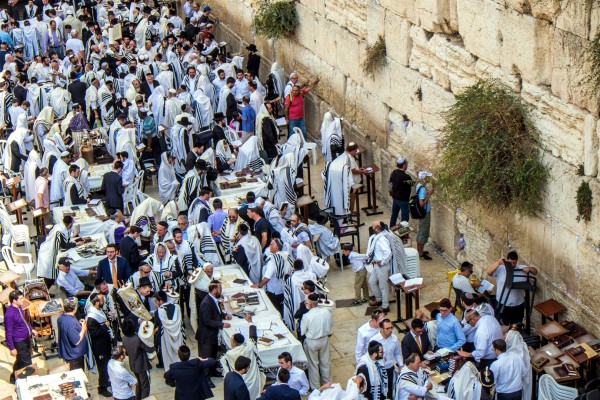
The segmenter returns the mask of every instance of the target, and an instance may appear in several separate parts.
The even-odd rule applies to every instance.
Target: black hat
[[[69,266],[71,265],[71,261],[70,259],[66,257],[63,257],[59,259],[58,262],[59,265],[64,265]]]
[[[250,44],[250,45],[246,47],[246,49],[253,52],[257,52],[258,51],[255,45],[255,44],[251,43],[253,44]]]
[[[152,13],[152,8],[148,6],[145,6],[143,9],[143,13],[150,14]]]
[[[149,278],[150,277],[142,277],[139,279],[139,283],[138,288],[144,287],[146,286],[150,286],[151,288],[152,284]]]
[[[206,170],[207,168],[207,163],[206,161],[202,159],[199,159],[195,161],[194,165],[196,169],[202,170]]]
[[[188,126],[192,125],[192,124],[191,120],[190,122],[187,116],[181,117],[178,123],[183,126]]]
[[[226,118],[224,114],[222,112],[218,112],[214,114],[213,119],[214,121],[218,121],[222,120]]]

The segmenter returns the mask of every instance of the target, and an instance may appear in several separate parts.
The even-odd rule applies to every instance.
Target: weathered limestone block
[[[598,253],[591,247],[583,241],[577,241],[577,256],[572,258],[572,263],[576,264],[578,273],[579,283],[578,292],[575,298],[581,311],[589,318],[594,319],[584,319],[591,328],[594,327],[598,331],[598,324],[590,324],[591,321],[598,321],[597,311],[600,306],[600,300],[598,282]]]
[[[585,39],[589,39],[589,26],[591,18],[591,12],[593,0],[563,0],[560,2],[561,10],[556,19],[556,27],[563,30],[570,32]]]
[[[316,54],[317,38],[317,33],[318,31],[316,23],[318,20],[314,11],[301,4],[296,4],[296,10],[300,23],[295,31],[296,39],[300,44],[312,52]],[[319,34],[319,44],[322,42]]]
[[[552,39],[551,26],[549,22],[524,14],[508,10],[501,14],[500,24],[503,41],[502,40],[501,64],[502,68],[513,73],[518,71],[524,79],[533,84],[551,84],[551,56],[549,45]]]
[[[393,68],[394,73],[390,74],[390,84],[394,91],[394,102],[390,104],[391,108],[407,116],[412,121],[419,123],[423,122],[420,102],[417,97],[417,92],[421,85],[424,77],[416,71],[396,64],[396,67]]]
[[[583,163],[583,137],[584,123],[587,113],[580,109],[551,94],[547,89],[523,82],[522,99],[532,107],[531,116],[534,124],[540,133],[541,145],[552,153],[555,157],[559,157],[573,166],[577,166]]]
[[[446,33],[451,34],[456,32],[457,21],[452,21],[452,18],[458,14],[451,12],[451,6],[456,7],[456,3],[449,0],[417,0],[415,3],[415,20],[420,26],[428,31],[438,33]]]
[[[366,38],[366,28],[367,12],[366,10],[367,2],[356,0],[329,0],[325,2],[324,13],[326,19],[335,22],[338,26],[343,27],[362,38]]]
[[[456,248],[457,231],[454,220],[455,218],[455,213],[453,208],[438,202],[434,200],[432,205],[431,228],[432,237],[436,244],[441,247],[446,251],[447,255],[453,258],[456,257],[457,246]]]
[[[508,87],[512,90],[516,92],[520,92],[521,88],[521,79],[517,76],[499,67],[493,65],[481,59],[478,59],[475,66],[476,75],[477,79],[491,79],[496,80],[500,82]]]
[[[531,12],[531,5],[529,0],[506,0],[505,4],[506,6],[515,10],[523,14],[530,14]]]
[[[555,18],[559,14],[561,7],[561,0],[534,0],[530,2],[531,8],[531,12],[534,17],[546,20],[550,22],[554,22]]]
[[[600,3],[594,2],[592,6],[590,18],[590,27],[589,40],[593,40],[600,32]]]
[[[410,35],[410,29],[412,25],[407,19],[403,18],[398,14],[388,9],[385,16],[385,39],[387,56],[396,61],[404,66],[408,66],[412,48],[412,39]]]
[[[590,63],[587,59],[585,50],[589,42],[579,36],[560,29],[555,29],[552,42],[552,93],[566,101],[588,110],[593,113],[598,113],[600,96],[598,91],[593,90],[592,85],[586,81],[590,70]]]
[[[553,231],[553,239],[552,243],[554,248],[554,275],[552,281],[556,282],[560,288],[564,288],[564,294],[572,298],[577,298],[581,281],[578,276],[577,271],[577,241],[572,232],[559,227],[555,225]]]
[[[312,11],[318,13],[322,13],[325,7],[325,0],[299,0],[299,3],[303,4],[304,6],[308,8]]]
[[[367,91],[355,81],[348,79],[346,85],[344,109],[345,116],[365,134],[381,145],[386,143],[386,131],[387,133],[386,121],[388,113],[388,107],[380,100]]]
[[[336,65],[337,55],[336,39],[340,31],[343,30],[340,26],[324,19],[318,17],[314,27],[317,29],[316,35],[317,41],[315,48],[316,52],[315,53],[319,58],[326,61],[331,65]]]
[[[584,128],[584,175],[596,177],[598,171],[598,155],[599,147],[598,142],[597,119],[592,114],[588,114],[585,119]]]
[[[500,30],[501,15],[504,11],[502,6],[491,0],[458,0],[457,5],[459,28],[459,32],[464,41],[465,48],[470,52],[480,58],[494,65],[499,66],[501,56],[502,36]]]
[[[445,126],[444,114],[447,110],[455,101],[454,95],[449,91],[434,83],[430,80],[424,79],[421,85],[421,103],[423,120],[427,127],[439,130]]]
[[[337,48],[336,51],[337,55],[336,62],[337,68],[341,70],[345,75],[353,77],[357,77],[362,75],[361,60],[363,60],[366,49],[366,41],[362,40],[359,40],[359,37],[344,29],[340,29],[337,33],[335,40]]]
[[[379,2],[383,7],[393,11],[398,14],[402,17],[413,21],[415,16],[415,0],[380,0]]]
[[[423,168],[432,169],[439,158],[440,150],[439,146],[440,132],[431,129],[427,129],[420,124],[410,121],[405,120],[402,114],[395,110],[391,110],[388,118],[390,123],[393,127],[389,134],[389,148],[392,154],[400,154],[404,157],[410,160],[410,166],[411,170]]]
[[[385,9],[378,5],[368,2],[367,5],[367,36],[368,44],[373,44],[378,40],[379,36],[383,36],[385,32]]]

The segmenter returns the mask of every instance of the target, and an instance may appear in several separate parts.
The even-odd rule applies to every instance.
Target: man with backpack
[[[392,213],[389,227],[395,227],[399,213],[401,217],[399,220],[409,222],[409,203],[413,181],[411,176],[406,173],[408,162],[405,158],[399,157],[396,161],[397,168],[391,173],[389,180],[389,187],[393,202],[392,209]]]
[[[418,198],[420,207],[424,209],[425,213],[423,217],[419,220],[417,236],[417,249],[421,260],[430,260],[432,259],[428,252],[429,251],[424,251],[424,245],[428,242],[430,230],[430,222],[431,210],[430,199],[435,190],[430,184],[428,178],[432,176],[432,174],[425,170],[418,171],[418,180],[415,189],[417,198]]]

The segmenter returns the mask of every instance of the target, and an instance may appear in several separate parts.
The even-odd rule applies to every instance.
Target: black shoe
[[[215,388],[215,384],[210,380],[209,381],[209,387],[212,388],[210,389]]]
[[[423,251],[423,254],[425,254],[429,255],[429,252],[427,251]]]
[[[428,254],[424,253],[418,258],[425,260],[432,260],[432,256],[431,258]]]
[[[99,390],[99,394],[104,397],[112,397],[112,393],[106,389],[102,389],[104,390]]]
[[[362,304],[362,301],[358,300],[354,300],[351,304],[353,306],[357,306]]]
[[[157,368],[164,369],[164,365],[161,363],[160,363],[156,365]]]

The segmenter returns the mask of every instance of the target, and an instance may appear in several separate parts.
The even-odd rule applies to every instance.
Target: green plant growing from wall
[[[591,83],[594,89],[596,90],[600,89],[600,33],[598,33],[592,40],[586,49],[587,61],[591,63],[589,74],[586,79],[583,80],[583,83]]]
[[[384,37],[380,35],[377,41],[371,45],[367,46],[365,59],[362,64],[362,68],[365,75],[373,77],[375,73],[388,64],[386,46]]]
[[[578,215],[576,219],[578,221],[584,220],[586,222],[591,220],[593,196],[589,183],[585,181],[582,181],[577,191],[576,197],[577,211]]]
[[[473,200],[477,201],[487,208],[499,210],[506,209],[524,214],[531,214],[541,209],[544,188],[549,174],[547,168],[539,161],[539,150],[537,146],[538,134],[530,119],[528,111],[517,96],[507,88],[496,82],[482,80],[467,89],[456,97],[456,101],[445,113],[446,126],[443,133],[439,185],[441,194],[452,203],[458,204]]]
[[[291,35],[299,23],[298,17],[295,8],[294,1],[284,0],[279,1],[267,0],[259,0],[259,8],[253,19],[253,26],[257,34],[266,38],[276,40]]]

